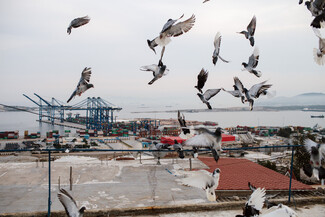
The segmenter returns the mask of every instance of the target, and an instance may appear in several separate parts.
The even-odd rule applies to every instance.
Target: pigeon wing
[[[195,22],[195,18],[194,13],[190,18],[182,22],[180,22],[172,26],[167,30],[166,31],[167,35],[170,36],[176,37],[183,34],[184,33],[188,32],[193,26]]]
[[[202,133],[202,134],[197,135],[186,140],[184,143],[185,146],[204,147],[209,147],[213,145],[213,141],[211,141],[211,140],[206,134]]]
[[[214,46],[216,50],[219,51],[221,42],[221,36],[220,32],[217,32],[217,33],[214,39]],[[216,52],[218,53],[220,52]]]
[[[305,139],[304,142],[304,146],[306,150],[310,153],[311,151],[311,147],[316,147],[318,144],[310,139],[308,138],[309,139]]]
[[[254,85],[249,89],[249,92],[250,96],[254,97],[255,98],[260,90],[261,90],[262,86],[267,82],[265,81],[262,82]]]
[[[151,65],[143,66],[139,69],[142,71],[148,71],[157,72],[159,69],[158,65],[154,64]]]
[[[249,199],[246,204],[253,207],[257,210],[262,210],[264,204],[265,198],[265,189],[263,188],[257,188],[251,195]]]
[[[58,193],[58,197],[60,201],[64,207],[66,212],[69,217],[73,217],[77,216],[79,212],[76,202],[72,197],[66,190],[62,189],[60,189],[60,193]]]
[[[176,22],[184,16],[184,13],[181,17],[175,20],[171,19],[169,19],[163,27],[161,31],[162,34],[164,32],[169,28]]]
[[[181,181],[183,185],[185,185],[202,189],[205,189],[208,183],[209,184],[212,180],[213,182],[213,179],[211,175],[210,176],[205,173],[201,171],[198,171],[193,174],[194,175],[190,175],[187,177],[182,179]]]
[[[253,36],[255,32],[256,24],[256,17],[254,14],[254,16],[247,27],[247,29],[250,35]]]
[[[74,27],[75,28],[79,27],[88,23],[89,23],[90,19],[88,16],[84,16],[84,17],[77,18],[71,21],[70,26]]]
[[[238,77],[234,77],[234,80],[235,86],[238,90],[239,91],[242,93],[243,93],[244,87],[242,83],[239,79]]]
[[[77,88],[72,94],[70,97],[67,101],[68,104],[71,100],[72,100],[75,95],[76,97]]]
[[[255,48],[252,55],[249,57],[248,65],[252,67],[253,68],[254,68],[258,65],[259,55],[259,50],[256,46]]]
[[[204,87],[206,80],[207,82],[208,75],[208,71],[203,69],[203,67],[197,77],[197,86],[200,90],[201,89]]]
[[[214,96],[219,93],[221,89],[208,89],[208,91],[207,89],[203,95],[204,97],[207,101]]]
[[[81,80],[84,80],[88,82],[90,81],[91,73],[91,68],[89,68],[85,67],[81,74]]]

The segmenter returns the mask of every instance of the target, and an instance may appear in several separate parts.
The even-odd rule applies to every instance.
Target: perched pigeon
[[[84,206],[82,207],[78,210],[77,204],[75,200],[73,198],[66,190],[62,189],[60,189],[60,193],[58,193],[58,197],[60,201],[64,207],[67,215],[69,216],[67,217],[83,217],[84,211],[86,209]]]
[[[210,172],[204,170],[196,171],[193,172],[186,177],[181,180],[181,183],[184,185],[195,187],[205,190],[206,192],[207,199],[210,201],[216,201],[217,197],[216,199],[215,190],[217,189],[219,182],[220,174],[220,170],[221,169],[217,168],[212,172],[214,173],[208,173]]]
[[[89,68],[85,67],[81,74],[81,77],[77,86],[77,87],[70,97],[67,101],[68,104],[71,100],[73,98],[77,95],[82,96],[80,95],[89,89],[94,87],[93,84],[89,84],[91,73],[91,68]]]
[[[260,212],[262,209],[264,205],[265,197],[265,189],[263,188],[257,188],[251,195],[249,199],[246,203],[244,208],[243,209],[243,215],[236,215],[236,217],[250,217],[259,216]]]
[[[161,57],[160,59],[161,61],[165,50],[165,46],[171,41],[170,37],[176,37],[183,34],[184,33],[188,32],[193,26],[195,22],[195,16],[193,15],[188,19],[182,22],[175,23],[183,17],[183,14],[181,17],[175,20],[171,19],[170,18],[164,26],[163,26],[162,30],[159,35],[159,36],[152,40],[147,40],[148,46],[156,53],[154,48],[158,45],[162,46]]]
[[[247,27],[247,31],[242,31],[237,33],[244,34],[246,38],[247,39],[250,41],[250,45],[253,46],[254,46],[254,37],[253,37],[255,32],[256,26],[256,19],[255,14]]]
[[[67,29],[67,33],[69,34],[71,33],[71,29],[73,28],[77,28],[88,23],[90,20],[91,19],[87,16],[83,17],[81,17],[73,19],[70,24],[68,28]]]
[[[321,175],[323,177],[325,169],[322,166],[322,160],[325,160],[325,144],[319,144],[309,139],[306,139],[304,142],[304,146],[306,149],[310,154],[310,163],[312,167],[312,173],[318,180]]]
[[[246,70],[251,73],[258,77],[261,77],[262,73],[259,71],[255,69],[257,67],[259,59],[259,50],[256,46],[255,48],[252,55],[249,58],[248,63],[243,62],[242,64],[244,67],[243,71],[244,70]]]
[[[215,131],[216,132],[212,132],[209,130],[204,128],[200,128],[196,130],[200,133],[199,134],[192,137],[183,142],[184,147],[185,146],[190,146],[194,148],[194,149],[206,147],[211,149],[214,158],[217,163],[219,159],[219,154],[222,149],[221,147],[222,135],[222,128],[218,127]]]
[[[220,49],[221,40],[221,36],[220,32],[218,32],[215,37],[214,42],[214,48],[215,48],[213,53],[212,60],[214,65],[216,65],[216,63],[219,57],[223,62],[229,63],[230,62],[224,59],[219,55]]]
[[[208,89],[208,91],[207,89],[203,95],[201,93],[197,93],[197,94],[201,100],[201,101],[207,105],[208,109],[212,109],[212,108],[209,102],[208,101],[214,96],[219,93],[221,89]]]
[[[313,28],[314,31],[316,35],[319,39],[319,47],[318,49],[316,48],[313,49],[314,58],[315,62],[319,65],[324,65],[325,63],[325,38],[322,38],[320,31],[317,29]]]
[[[158,65],[154,64],[146,66],[142,66],[140,69],[140,70],[145,71],[151,71],[153,72],[153,76],[154,78],[148,83],[149,85],[153,84],[156,80],[160,79],[161,77],[166,75],[169,70],[169,69],[166,68],[166,64],[165,66],[160,60]]]
[[[202,91],[202,89],[204,86],[206,81],[207,81],[208,76],[208,72],[206,69],[205,71],[203,67],[197,77],[197,86],[194,87],[198,89],[200,93],[204,93]]]
[[[244,87],[244,91],[246,98],[246,99],[249,103],[250,107],[250,110],[253,110],[254,99],[253,98],[257,99],[261,94],[263,95],[267,95],[268,93],[268,89],[273,85],[271,84],[264,84],[267,82],[265,81],[262,82],[254,85],[248,90],[245,88]]]
[[[263,214],[259,216],[264,217],[296,217],[298,216],[296,212],[294,210],[287,206],[282,204],[278,204],[277,206],[273,206],[265,211],[263,209]]]
[[[241,102],[244,103],[245,99],[245,97],[243,93],[244,88],[241,82],[238,77],[234,77],[234,82],[235,84],[233,86],[234,90],[232,91],[228,91],[223,88],[220,88],[224,91],[229,93],[235,97],[239,97],[241,98]]]

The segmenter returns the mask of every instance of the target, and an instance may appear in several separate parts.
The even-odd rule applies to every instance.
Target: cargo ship
[[[324,115],[311,115],[311,118],[324,118]]]

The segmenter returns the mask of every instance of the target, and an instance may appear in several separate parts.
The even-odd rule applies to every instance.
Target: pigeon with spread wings
[[[183,34],[184,33],[188,32],[193,26],[195,22],[195,16],[193,15],[188,19],[182,22],[175,23],[184,16],[182,15],[181,17],[175,20],[171,19],[169,19],[163,27],[158,37],[157,37],[152,40],[147,40],[148,45],[150,49],[152,49],[156,54],[155,47],[159,45],[163,47],[161,53],[161,57],[160,59],[161,61],[165,50],[165,46],[170,43],[171,39],[170,38],[172,37],[176,37]]]
[[[169,69],[166,68],[166,65],[163,64],[160,60],[158,65],[154,64],[146,66],[142,66],[140,69],[140,70],[145,71],[149,71],[153,72],[153,77],[154,77],[148,84],[150,85],[154,83],[157,80],[161,78],[166,75],[169,70]]]
[[[62,189],[61,188],[59,194],[58,192],[58,197],[60,201],[64,207],[67,215],[69,216],[67,217],[83,217],[84,211],[86,209],[84,206],[79,209],[78,209],[76,201],[73,198],[66,190]]]
[[[310,153],[310,163],[312,168],[312,172],[314,176],[315,176],[318,180],[320,176],[319,172],[323,173],[320,175],[323,176],[324,170],[324,169],[322,166],[322,161],[324,161],[325,159],[325,144],[316,143],[310,139],[305,139],[304,142],[304,146],[306,150]]]
[[[248,39],[250,41],[250,45],[253,46],[254,46],[255,41],[254,39],[254,35],[256,27],[256,18],[255,14],[247,27],[247,31],[245,31],[237,32],[244,35],[246,39]]]
[[[236,217],[249,217],[258,216],[260,213],[264,205],[265,197],[265,193],[266,193],[264,188],[257,188],[251,195],[246,203],[244,208],[243,209],[243,215],[236,215]]]
[[[220,88],[224,91],[229,93],[235,97],[241,98],[241,102],[244,103],[245,99],[245,97],[243,93],[244,88],[241,82],[238,77],[234,77],[234,82],[235,84],[233,86],[234,90],[232,91],[228,91],[223,88]]]
[[[217,188],[219,183],[220,173],[220,169],[218,168],[211,173],[207,171],[203,170],[191,172],[188,176],[180,180],[183,185],[199,188],[205,190],[206,192],[207,199],[210,201],[216,201],[217,197],[216,196],[215,191]]]
[[[261,71],[256,70],[255,68],[257,67],[259,59],[259,50],[256,46],[255,48],[252,55],[249,58],[248,63],[243,62],[242,64],[244,67],[245,68],[241,70],[246,70],[251,73],[258,77],[261,77],[262,74]]]
[[[203,68],[202,68],[200,72],[197,77],[197,85],[195,86],[194,87],[198,89],[200,93],[204,93],[202,91],[203,86],[204,87],[206,80],[207,82],[208,75],[208,71]]]
[[[254,98],[257,99],[261,94],[263,95],[267,95],[269,94],[268,89],[273,85],[271,84],[264,84],[268,81],[264,81],[260,83],[253,85],[248,91],[245,87],[243,91],[244,92],[246,97],[246,101],[248,101],[249,102],[250,110],[253,110]]]
[[[67,33],[69,34],[71,33],[71,29],[73,28],[77,28],[86,24],[89,23],[90,19],[88,16],[83,16],[85,17],[81,17],[73,19],[70,24],[68,28],[67,29]]]
[[[207,105],[208,109],[212,109],[212,108],[209,102],[208,101],[214,96],[219,93],[221,89],[209,89],[205,91],[204,94],[198,93],[197,94],[201,100],[201,101]]]
[[[216,65],[216,63],[219,57],[223,62],[229,63],[230,62],[224,59],[219,55],[220,49],[221,40],[221,36],[220,32],[218,32],[215,37],[214,42],[214,48],[215,48],[213,53],[212,60],[214,65]]]
[[[94,86],[93,84],[89,84],[90,79],[91,75],[91,68],[89,68],[85,67],[81,74],[81,77],[77,86],[77,87],[70,97],[67,101],[68,104],[76,95],[82,96],[80,95],[89,89],[89,88],[93,88]]]

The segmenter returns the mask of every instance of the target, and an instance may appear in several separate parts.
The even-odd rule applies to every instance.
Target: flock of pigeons
[[[313,0],[309,1],[305,1],[306,8],[312,13],[310,14],[314,17],[310,25],[313,29],[316,36],[319,40],[319,47],[313,49],[314,58],[315,62],[319,65],[324,65],[325,63],[325,39],[321,34],[319,29],[324,28],[325,26],[325,0]],[[303,0],[299,0],[299,4],[303,4]]]

